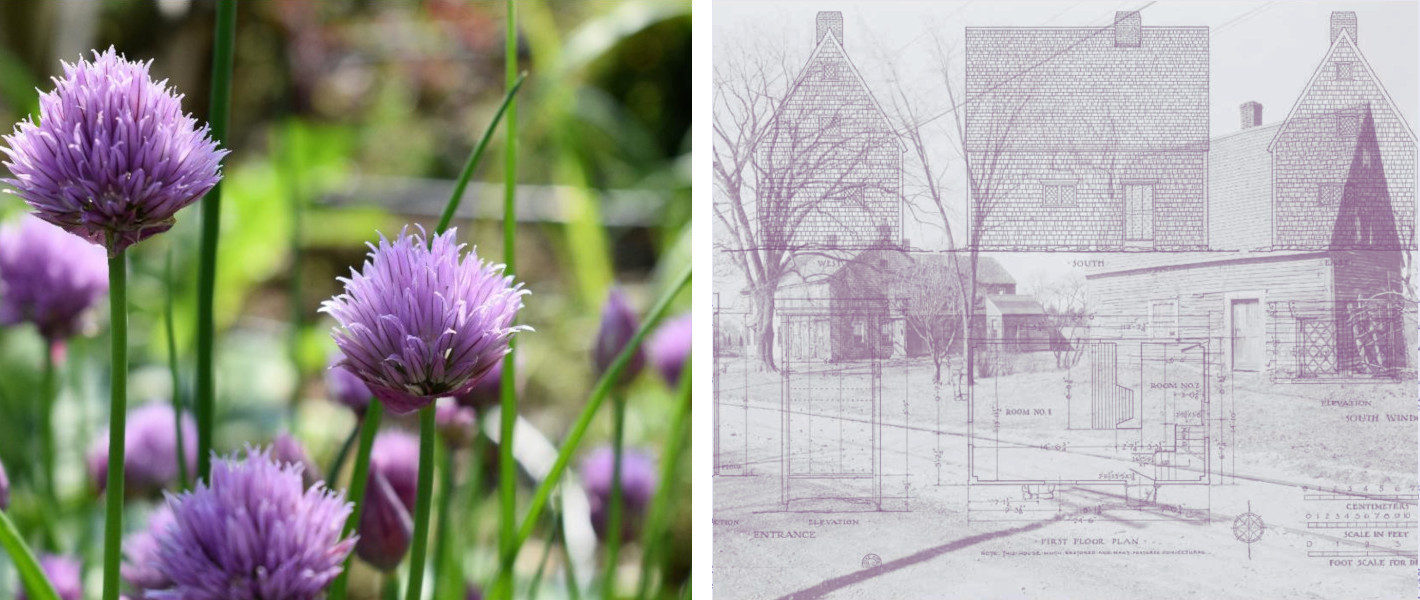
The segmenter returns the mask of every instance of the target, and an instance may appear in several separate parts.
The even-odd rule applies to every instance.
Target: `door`
[[[1232,369],[1238,371],[1260,371],[1263,354],[1263,325],[1259,299],[1233,299],[1231,303],[1231,339]]]

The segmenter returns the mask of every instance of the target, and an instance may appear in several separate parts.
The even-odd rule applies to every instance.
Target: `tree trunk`
[[[778,371],[773,355],[774,347],[774,323],[775,303],[774,292],[755,292],[755,307],[757,315],[757,345],[759,356],[765,367],[770,371]]]
[[[941,382],[942,356],[934,350],[933,355],[935,370],[933,382],[935,384],[940,384]]]

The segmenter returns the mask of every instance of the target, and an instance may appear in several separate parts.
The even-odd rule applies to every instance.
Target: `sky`
[[[784,2],[722,0],[715,3],[713,25],[714,65],[766,46],[784,49],[790,64],[801,65],[814,45],[816,12],[823,10],[843,11],[845,25],[844,46],[863,76],[875,90],[891,89],[897,81],[924,115],[948,113],[936,49],[945,48],[954,80],[958,85],[964,73],[959,51],[965,26],[1103,26],[1111,23],[1116,10],[1141,10],[1144,26],[1208,26],[1210,30],[1210,131],[1214,137],[1240,129],[1239,105],[1250,100],[1263,104],[1263,123],[1282,121],[1328,50],[1330,13],[1339,9],[1358,13],[1358,46],[1414,131],[1420,97],[1417,34],[1417,2],[974,2]],[[1036,280],[1046,273],[1065,272],[1074,256],[1062,253],[998,256],[1020,283]],[[946,116],[931,122],[923,137],[942,140],[934,162],[957,164]],[[904,233],[918,247],[918,240],[941,238],[940,228],[909,224]],[[954,197],[964,200],[963,177],[956,177]]]

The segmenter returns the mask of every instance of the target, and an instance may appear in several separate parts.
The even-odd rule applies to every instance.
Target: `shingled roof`
[[[1142,27],[1136,13],[1120,13],[1118,26],[1090,27],[966,27],[966,147],[973,151],[1013,150],[1160,149],[1207,150],[1209,130],[1208,98],[1209,34],[1207,27]]]
[[[886,286],[900,273],[915,264],[937,265],[944,269],[950,269],[953,257],[957,262],[962,273],[969,272],[971,264],[970,255],[965,253],[908,253],[894,248],[874,248],[865,251],[843,265],[832,277],[845,278],[857,285]],[[977,266],[977,285],[1014,285],[1017,281],[991,256],[978,255]]]

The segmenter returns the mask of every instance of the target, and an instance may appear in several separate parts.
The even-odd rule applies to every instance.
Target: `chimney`
[[[1142,31],[1141,14],[1137,11],[1117,11],[1114,24],[1115,47],[1139,47],[1141,43],[1141,35]]]
[[[1334,44],[1341,32],[1345,32],[1353,43],[1358,43],[1357,17],[1355,12],[1347,11],[1337,11],[1331,13],[1330,24],[1330,44]]]
[[[843,43],[843,17],[841,12],[837,11],[822,11],[817,13],[816,21],[817,27],[817,31],[815,41],[816,46],[823,41],[826,34],[832,34],[841,46]]]
[[[1262,122],[1262,105],[1255,101],[1250,101],[1242,104],[1240,108],[1241,116],[1241,125],[1242,129],[1247,129],[1259,126]]]

